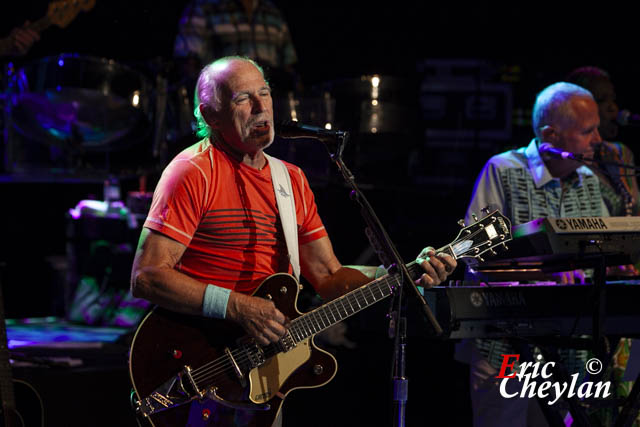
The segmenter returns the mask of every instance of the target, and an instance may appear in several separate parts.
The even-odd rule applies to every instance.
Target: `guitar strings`
[[[336,313],[342,319],[354,314],[363,308],[362,302],[366,308],[370,303],[367,299],[365,292],[365,287],[350,295],[348,294],[338,302],[343,302],[342,311],[345,313],[343,318],[337,303],[331,304],[309,313],[294,320],[289,330],[292,336],[296,336],[297,342],[301,341],[300,337],[304,336],[304,328],[307,328],[307,336],[312,335],[326,328],[333,323],[337,323]],[[192,371],[192,378],[196,384],[210,380],[223,373],[227,373],[235,370],[229,355],[225,355]],[[390,289],[388,277],[379,281],[366,289],[370,292],[373,299],[373,303],[378,301],[387,297],[381,287],[386,285]],[[246,350],[241,348],[231,352],[231,356],[239,368],[243,369],[245,362],[250,361],[250,356]],[[374,286],[378,287],[381,297],[377,298],[374,293]],[[351,308],[351,314],[344,302],[345,299]],[[329,314],[334,317],[334,322],[331,321]],[[354,307],[353,300],[358,306],[358,308]]]
[[[299,344],[300,337],[305,335],[309,336],[319,332],[338,321],[336,315],[341,317],[340,321],[356,313],[371,304],[365,294],[365,289],[370,292],[374,303],[389,296],[382,292],[381,285],[391,286],[389,283],[394,276],[386,276],[372,286],[356,290],[356,292],[347,295],[325,306],[315,310],[294,320],[289,330]],[[222,374],[235,371],[231,357],[241,370],[251,358],[247,349],[241,349],[232,350],[231,355],[225,355],[192,371],[192,378],[196,384],[209,381]],[[464,237],[468,239],[475,237],[485,229],[481,229]],[[373,291],[374,285],[381,294],[381,298],[377,299]],[[485,242],[470,246],[474,249],[481,246]],[[343,316],[339,307],[338,303],[342,303]],[[335,319],[332,323],[329,314]],[[224,380],[229,380],[229,377],[223,377]],[[409,268],[414,267],[410,263]],[[348,307],[352,310],[350,314]],[[354,301],[357,307],[354,306]]]
[[[319,332],[340,321],[358,312],[372,304],[389,296],[383,292],[382,286],[387,286],[392,291],[392,285],[388,282],[393,281],[394,276],[389,275],[384,277],[378,282],[369,287],[358,289],[354,292],[346,295],[325,306],[315,310],[294,320],[289,330],[292,337],[299,343],[301,336],[305,338]],[[231,358],[242,372],[246,363],[251,359],[247,349],[240,348],[232,351],[230,355],[224,355],[192,371],[192,379],[196,384],[208,381],[222,374],[235,371]],[[467,235],[464,239],[472,239],[485,229],[481,229]],[[373,302],[368,302],[365,291],[370,291]],[[381,298],[376,299],[374,292],[374,286],[381,294]],[[470,247],[474,249],[480,247],[484,242],[480,244],[474,244]],[[414,263],[409,264],[409,268],[415,267]],[[341,317],[339,321],[336,316]],[[330,316],[334,319],[332,323]]]

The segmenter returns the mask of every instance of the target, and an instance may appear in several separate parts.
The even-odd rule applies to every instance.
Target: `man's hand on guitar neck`
[[[226,318],[234,321],[240,324],[247,332],[251,336],[261,344],[266,345],[272,342],[276,342],[286,333],[286,329],[285,325],[288,320],[275,306],[273,302],[262,298],[245,295],[237,292],[232,292],[229,296],[227,307]]]
[[[435,249],[429,246],[423,249],[415,261],[422,266],[425,272],[416,283],[416,285],[428,288],[436,286],[445,281],[448,276],[457,267],[457,261],[452,257],[449,254],[443,253],[436,254]]]

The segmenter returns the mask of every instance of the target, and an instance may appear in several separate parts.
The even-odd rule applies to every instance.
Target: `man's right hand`
[[[240,324],[247,332],[251,336],[262,345],[266,345],[272,342],[276,342],[286,333],[286,329],[285,325],[287,321],[286,317],[277,309],[272,301],[257,297],[250,296],[235,292],[231,292],[228,299],[226,318],[234,321]]]

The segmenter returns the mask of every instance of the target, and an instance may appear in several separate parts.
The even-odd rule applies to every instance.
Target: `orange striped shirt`
[[[163,172],[154,193],[152,205],[144,226],[159,232],[187,246],[186,250],[176,269],[205,283],[210,283],[241,292],[250,293],[268,276],[277,272],[290,272],[285,241],[268,165],[260,171],[237,161],[211,144],[205,139],[188,148],[175,157]],[[295,201],[299,244],[304,244],[328,235],[318,214],[313,194],[306,178],[300,168],[285,162],[291,178]]]

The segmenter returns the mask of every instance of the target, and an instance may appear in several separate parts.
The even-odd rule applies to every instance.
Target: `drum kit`
[[[0,174],[26,175],[32,173],[95,176],[151,173],[160,171],[173,156],[196,140],[193,98],[195,81],[186,77],[177,62],[172,60],[158,60],[128,64],[111,59],[74,53],[63,53],[21,63],[7,62],[3,69],[0,84],[1,129]],[[347,130],[353,135],[382,134],[407,127],[405,106],[398,103],[395,94],[400,91],[395,80],[386,76],[372,75],[311,85],[303,89],[274,91],[274,114],[276,120],[292,120],[318,127]],[[92,8],[96,0],[60,0],[51,3],[46,16],[32,25],[38,32],[52,24],[64,27],[81,11]],[[295,149],[288,149],[279,153],[287,160],[296,162]]]
[[[177,61],[164,59],[125,63],[108,58],[71,53],[63,53],[21,63],[7,62],[0,76],[0,131],[0,175],[49,174],[95,176],[141,175],[160,171],[175,154],[196,141],[193,98],[195,79],[188,77]],[[413,92],[402,79],[377,75],[367,75],[320,83],[290,90],[274,90],[274,114],[276,120],[292,120],[313,126],[350,131],[352,144],[367,136],[401,133],[410,128],[409,102],[400,97]],[[53,25],[64,28],[80,13],[92,10],[96,0],[56,0],[48,3],[46,15],[28,26],[39,33]],[[299,163],[309,156],[294,147],[285,147],[278,152],[285,160]],[[268,76],[276,81],[283,70],[266,70]],[[7,38],[0,40],[0,49],[11,40]],[[309,160],[311,169],[317,157],[314,153]],[[323,168],[318,174],[326,174]]]

